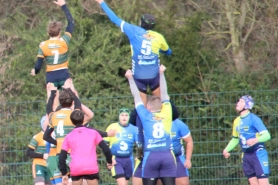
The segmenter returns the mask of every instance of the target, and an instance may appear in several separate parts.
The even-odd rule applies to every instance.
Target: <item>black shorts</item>
[[[76,176],[71,176],[72,181],[77,181],[81,179],[91,180],[98,179],[99,179],[99,173],[95,174],[84,175]]]

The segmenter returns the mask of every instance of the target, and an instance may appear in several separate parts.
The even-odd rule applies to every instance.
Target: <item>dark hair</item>
[[[82,125],[84,120],[84,112],[81,110],[75,110],[71,113],[70,118],[71,120],[74,125],[79,126],[77,125]]]
[[[57,21],[52,21],[54,22],[50,22],[47,27],[47,31],[49,36],[52,37],[57,37],[61,31],[62,27],[62,23]]]
[[[153,16],[150,14],[144,14],[143,16],[142,14],[141,21],[141,27],[147,30],[152,30],[154,28],[156,23],[155,20],[154,16]]]
[[[74,97],[74,93],[70,90],[72,89],[63,89],[59,96],[59,101],[62,107],[63,108],[67,107],[71,107],[71,106],[73,102]]]

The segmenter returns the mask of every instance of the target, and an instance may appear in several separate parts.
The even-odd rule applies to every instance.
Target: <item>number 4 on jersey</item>
[[[57,132],[56,130],[57,134],[59,134],[61,136],[65,135],[64,134],[64,126],[63,128],[64,124],[64,121],[62,120],[61,119],[58,123],[57,128]]]

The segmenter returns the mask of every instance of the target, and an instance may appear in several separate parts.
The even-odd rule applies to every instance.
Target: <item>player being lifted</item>
[[[171,148],[172,144],[171,136],[172,118],[172,110],[169,96],[167,92],[167,86],[164,74],[165,66],[161,65],[160,68],[160,79],[161,93],[160,98],[156,96],[152,96],[148,99],[147,106],[144,106],[137,87],[136,87],[131,70],[127,70],[126,75],[129,81],[130,87],[134,100],[137,112],[141,120],[143,126],[144,136],[144,155],[142,165],[142,176],[144,185],[155,185],[158,178],[162,180],[163,185],[175,185],[176,169],[176,164],[174,155]]]
[[[70,78],[70,74],[68,68],[69,45],[74,27],[74,21],[72,16],[64,0],[58,0],[53,2],[61,7],[65,14],[68,24],[66,28],[65,33],[61,36],[62,23],[57,21],[53,21],[48,24],[47,31],[50,38],[49,40],[44,41],[40,43],[37,57],[37,61],[35,67],[31,71],[31,75],[34,76],[39,73],[42,66],[44,59],[46,63],[46,84],[50,82],[53,83],[59,90],[63,86],[65,81]],[[56,105],[58,101],[56,98]]]
[[[100,5],[112,22],[122,29],[120,30],[125,33],[129,39],[131,47],[132,59],[132,71],[134,78],[134,80],[140,92],[140,95],[145,106],[146,105],[147,99],[147,87],[149,86],[153,94],[153,95],[160,96],[159,73],[159,64],[160,66],[159,54],[160,52],[165,54],[169,56],[172,52],[164,38],[161,34],[152,30],[156,24],[155,19],[152,15],[148,14],[144,14],[141,18],[141,22],[140,26],[130,24],[118,18],[115,14],[107,5],[103,0],[96,0]]]
[[[108,131],[112,129],[116,129],[117,130],[117,134],[113,137],[109,137],[105,138],[105,141],[109,143],[112,154],[115,158],[115,160],[116,164],[112,167],[112,175],[116,180],[118,185],[127,185],[129,184],[129,180],[132,176],[133,169],[134,165],[133,152],[133,145],[138,142],[138,128],[129,123],[130,116],[130,112],[128,108],[123,108],[119,110],[119,121],[115,123],[110,124],[107,128],[107,132]]]

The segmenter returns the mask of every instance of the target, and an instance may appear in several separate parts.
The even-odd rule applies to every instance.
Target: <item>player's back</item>
[[[68,46],[70,39],[71,36],[70,33],[66,32],[60,39],[50,39],[40,43],[38,54],[38,57],[45,58],[46,64],[46,71],[49,72],[57,70],[66,69],[68,68],[68,57],[69,53],[68,50]]]
[[[170,102],[165,102],[162,104],[162,108],[160,112],[150,112],[145,108],[143,104],[140,105],[136,107],[137,112],[141,120],[143,126],[144,134],[144,151],[168,151],[172,149],[171,131],[172,123],[172,111]]]
[[[132,68],[135,78],[140,79],[150,79],[155,77],[158,75],[160,62],[159,59],[159,50],[165,50],[170,49],[164,38],[160,33],[153,31],[148,31],[138,26],[126,23],[124,25],[124,31],[129,38],[131,46],[132,60]]]
[[[54,129],[55,135],[57,142],[57,153],[60,153],[62,144],[67,134],[68,134],[73,130],[74,126],[70,119],[70,116],[72,112],[73,111],[69,108],[62,108],[62,109],[56,112],[53,112],[50,116],[50,125],[52,125]]]

